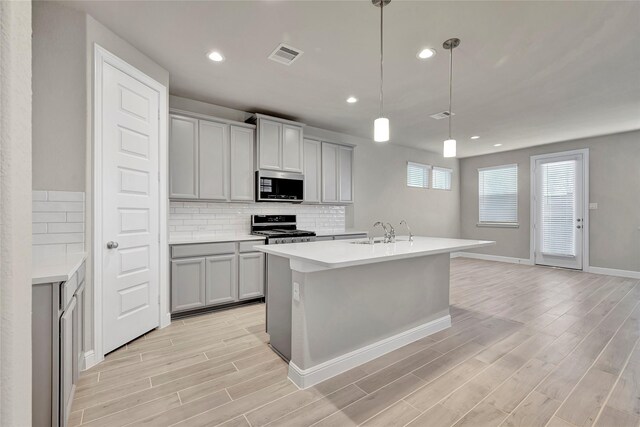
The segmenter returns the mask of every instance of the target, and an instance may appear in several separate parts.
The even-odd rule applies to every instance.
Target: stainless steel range
[[[273,244],[294,243],[315,241],[316,233],[312,231],[298,230],[297,228],[296,215],[252,215],[251,228],[251,234],[266,237],[266,244]]]

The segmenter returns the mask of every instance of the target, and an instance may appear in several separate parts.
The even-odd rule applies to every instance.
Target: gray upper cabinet
[[[353,147],[325,142],[322,142],[322,203],[353,203]]]
[[[258,168],[262,169],[301,173],[303,172],[303,125],[298,123],[281,119],[260,115],[256,115],[256,121],[258,129]]]
[[[171,302],[172,312],[176,312],[186,310],[204,307],[206,305],[205,286],[205,258],[190,258],[186,259],[173,260],[171,263]]]
[[[220,123],[199,120],[199,198],[208,200],[227,201],[229,198],[229,188],[228,184],[229,168],[229,144],[228,125]]]
[[[339,202],[344,203],[349,203],[353,202],[353,147],[343,146],[339,146],[338,151],[338,155],[339,175],[338,179],[339,185]]]
[[[322,142],[322,203],[336,203],[339,201],[338,188],[338,145]]]
[[[300,126],[283,125],[282,162],[282,171],[303,173],[303,132]]]
[[[281,123],[263,119],[258,120],[258,146],[259,168],[260,169],[282,170],[282,151],[282,137],[283,127]]]
[[[227,303],[232,302],[237,300],[237,280],[236,275],[237,271],[236,258],[235,253],[227,255],[219,255],[206,258],[206,304],[209,305]]]
[[[254,201],[254,129],[239,127],[232,125],[230,127],[230,163],[231,167],[230,182],[231,186],[230,197],[232,201]]]
[[[319,141],[304,139],[304,160],[303,164],[304,178],[304,201],[308,203],[321,203],[321,197],[321,142]]]
[[[170,115],[170,129],[169,148],[170,198],[175,199],[194,199],[198,198],[198,185],[199,181],[198,160],[198,120],[192,118],[174,115]]]
[[[265,253],[257,252],[252,253],[243,253],[239,254],[239,279],[238,283],[239,295],[240,300],[259,297],[264,295],[265,263]]]
[[[241,201],[245,202],[254,200],[253,185],[255,132],[253,126],[244,123],[207,120],[172,114],[170,118],[169,158],[170,170],[170,199],[179,199],[223,201]]]

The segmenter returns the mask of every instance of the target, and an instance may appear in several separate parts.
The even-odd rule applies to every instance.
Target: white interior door
[[[535,219],[534,225],[535,239],[535,263],[545,265],[576,269],[583,269],[583,241],[585,229],[584,212],[584,161],[583,154],[571,154],[536,159],[534,171],[535,187],[534,197]]]
[[[102,228],[103,243],[102,258],[102,290],[103,350],[106,354],[159,325],[159,96],[158,92],[108,63],[104,63],[102,82],[102,118],[101,122],[102,144],[102,224],[95,225]]]

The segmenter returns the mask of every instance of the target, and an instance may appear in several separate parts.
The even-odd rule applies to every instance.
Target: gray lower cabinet
[[[237,301],[238,297],[236,254],[228,254],[209,257],[206,258],[206,305],[211,305],[227,303]]]
[[[253,249],[253,245],[263,243],[259,241],[244,241],[239,242],[205,243],[172,245],[171,250],[171,300],[172,313],[179,313],[201,308],[237,302],[243,300],[262,298],[264,294],[265,268],[265,259],[264,254]]]
[[[174,260],[171,263],[171,300],[172,312],[179,311],[190,310],[204,307],[206,304],[205,289],[206,263],[205,257]]]
[[[83,341],[83,326],[85,322],[84,305],[84,275],[85,267],[83,263],[73,277],[66,282],[45,283],[32,286],[32,426],[37,427],[63,427],[67,425],[76,385],[83,365],[84,346]]]
[[[265,268],[265,253],[257,252],[252,253],[247,253],[239,254],[239,279],[238,283],[239,295],[240,300],[260,297],[264,295]]]

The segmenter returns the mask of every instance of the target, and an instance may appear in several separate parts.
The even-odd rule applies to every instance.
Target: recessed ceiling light
[[[492,145],[495,147],[499,147],[503,145],[499,143],[497,144]]]
[[[475,140],[479,139],[481,137],[479,136],[475,135],[477,136],[471,136],[470,139]]]
[[[436,53],[437,52],[433,49],[429,48],[425,48],[418,52],[416,56],[420,59],[427,59],[433,57]]]
[[[224,57],[220,52],[216,51],[213,51],[208,54],[208,58],[213,61],[216,62],[220,62],[224,61],[225,58]]]
[[[352,96],[348,98],[347,98],[346,102],[349,103],[355,103],[359,100],[358,99]]]

